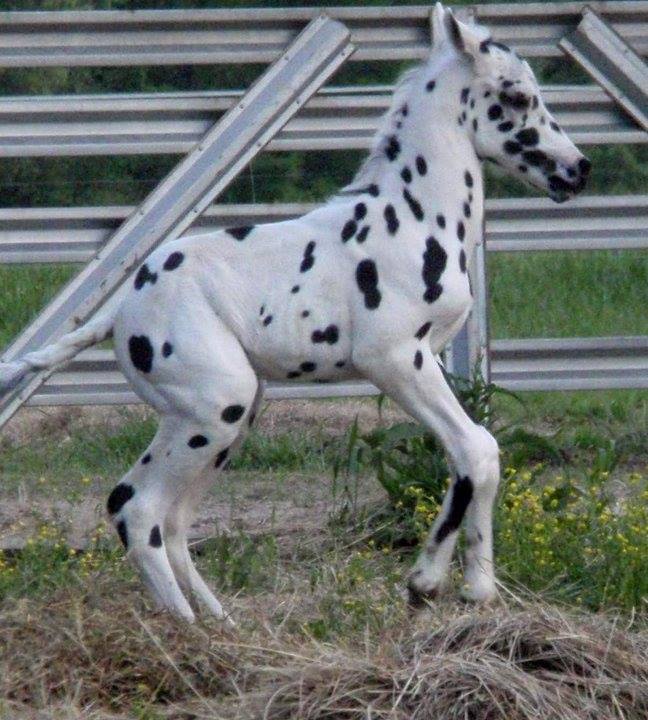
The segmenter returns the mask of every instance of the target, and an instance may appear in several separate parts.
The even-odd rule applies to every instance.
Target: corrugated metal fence
[[[275,59],[319,10],[294,8],[290,9],[0,13],[0,67],[81,66],[268,62]],[[59,97],[14,97],[0,99],[0,157],[22,157],[183,153],[191,150],[219,116],[239,100],[239,92],[205,92]],[[486,230],[488,252],[648,248],[648,195],[583,197],[559,207],[546,199],[508,199],[487,201]],[[490,343],[490,375],[496,383],[515,390],[648,387],[648,337],[495,340]],[[127,207],[0,209],[0,263],[88,262],[132,211]],[[270,151],[366,148],[390,99],[390,87],[328,88],[312,98],[269,144]],[[328,8],[327,13],[348,25],[357,49],[351,60],[422,59],[430,47],[429,6]],[[461,10],[492,28],[494,37],[515,47],[521,54],[538,58],[560,56],[558,41],[578,25],[585,2],[474,5]],[[648,142],[647,134],[597,86],[556,86],[543,89],[550,108],[572,138],[581,145]],[[78,404],[136,402],[117,368],[110,350],[87,350],[65,370],[56,374],[29,399],[29,404]],[[304,213],[310,206],[298,203],[269,205],[217,205],[208,209],[187,232],[282,219]],[[590,3],[640,55],[648,56],[648,1]],[[374,389],[363,381],[332,385],[278,384],[270,387],[268,397],[314,397],[371,393]]]

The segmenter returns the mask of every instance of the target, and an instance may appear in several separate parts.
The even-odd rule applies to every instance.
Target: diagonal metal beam
[[[340,23],[320,16],[311,22],[282,55],[252,86],[236,105],[210,130],[193,150],[157,187],[114,234],[98,254],[49,304],[6,350],[2,360],[9,361],[41,347],[82,323],[107,300],[149,253],[163,241],[178,237],[227,186],[251,159],[264,147],[299,109],[349,56],[353,50],[348,29]],[[39,372],[23,381],[0,402],[0,427],[22,405],[47,377],[47,373]]]
[[[590,8],[584,8],[582,19],[574,32],[565,37],[559,42],[559,46],[569,55],[580,64],[583,68],[644,130],[648,132],[648,67],[637,53],[604,21]]]

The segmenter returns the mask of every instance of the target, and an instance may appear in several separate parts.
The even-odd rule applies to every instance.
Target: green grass
[[[648,253],[639,251],[566,252],[493,254],[488,259],[491,334],[496,338],[535,337],[566,337],[620,335],[648,335]]]
[[[76,267],[68,265],[31,265],[27,266],[17,265],[0,265],[0,347],[6,346],[39,312],[57,292],[76,273]]]
[[[4,492],[13,494],[22,488],[38,494],[55,494],[73,501],[87,490],[105,492],[137,461],[155,434],[157,420],[151,412],[143,418],[141,412],[126,408],[121,411],[122,423],[109,424],[94,423],[90,425],[74,423],[62,440],[60,429],[47,429],[21,442],[12,442],[0,439],[0,478]],[[275,476],[297,471],[306,473],[329,472],[339,454],[345,438],[332,436],[323,427],[298,436],[281,432],[269,436],[252,430],[240,451],[232,458],[231,468],[238,472],[271,473]]]

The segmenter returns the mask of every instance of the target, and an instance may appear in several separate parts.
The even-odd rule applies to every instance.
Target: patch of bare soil
[[[190,541],[195,542],[223,533],[232,534],[242,533],[253,536],[272,534],[288,548],[301,537],[317,537],[326,530],[327,523],[340,501],[335,495],[331,473],[303,475],[296,473],[281,478],[282,492],[277,492],[271,475],[227,471],[218,487],[202,501],[195,520],[190,531]],[[75,503],[64,499],[23,496],[0,504],[0,549],[12,551],[22,549],[30,538],[36,538],[42,525],[54,525],[60,530],[62,538],[72,548],[85,549],[97,528],[105,522],[105,496],[96,494],[88,494]],[[368,480],[360,485],[359,502],[371,502],[384,496],[376,481]]]
[[[273,489],[274,479],[271,474],[228,472],[223,476],[216,493],[206,498],[191,531],[192,538],[210,537],[219,532],[243,532],[253,534],[274,533],[286,539],[300,533],[316,533],[323,529],[335,502],[330,473],[304,476],[296,473],[281,480],[286,491],[281,497]],[[53,523],[60,527],[67,542],[74,548],[84,548],[98,525],[104,520],[105,497],[97,491],[87,493],[78,501],[37,496],[24,489],[17,497],[5,498],[0,507],[0,548],[9,550],[23,548],[28,538],[34,537],[42,523]],[[256,431],[267,436],[318,431],[335,436],[344,433],[356,417],[364,430],[406,419],[406,415],[393,404],[385,403],[380,412],[375,400],[363,398],[324,400],[287,400],[266,402],[259,415]],[[71,435],[95,428],[116,429],[128,419],[150,417],[153,411],[143,406],[126,407],[104,407],[25,408],[13,418],[4,433],[8,442],[23,443],[36,436],[60,442]],[[374,483],[366,488],[367,497],[376,497],[380,492]]]
[[[278,400],[265,402],[259,415],[257,426],[259,432],[272,435],[293,432],[303,432],[305,428],[321,428],[332,434],[340,433],[347,429],[356,416],[362,428],[368,430],[382,423],[389,424],[407,419],[407,415],[393,403],[386,401],[380,411],[375,400],[368,398],[351,398],[323,400]],[[3,430],[2,435],[10,442],[23,443],[35,436],[50,438],[55,440],[82,430],[100,427],[109,429],[118,427],[123,424],[126,418],[146,418],[156,415],[151,409],[142,405],[126,406],[101,406],[24,408],[16,414]]]

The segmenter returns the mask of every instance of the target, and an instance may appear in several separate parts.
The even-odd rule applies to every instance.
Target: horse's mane
[[[340,190],[339,194],[351,193],[360,187],[371,183],[376,177],[385,157],[384,146],[388,137],[394,134],[395,117],[400,111],[410,93],[414,80],[424,66],[420,64],[402,73],[394,89],[391,105],[389,109],[383,116],[373,139],[370,152],[357,172],[352,182]]]

